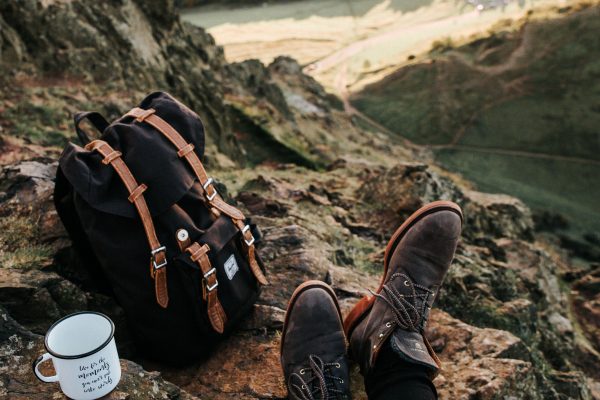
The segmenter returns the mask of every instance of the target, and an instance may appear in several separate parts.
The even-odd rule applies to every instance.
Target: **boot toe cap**
[[[305,290],[297,296],[288,310],[289,315],[286,320],[285,333],[281,350],[282,363],[286,366],[304,362],[310,354],[318,355],[326,362],[336,359],[345,353],[346,346],[341,317],[336,299],[332,297],[329,291],[319,287],[314,287]]]
[[[452,261],[462,229],[462,217],[458,211],[442,209],[426,215],[416,222],[405,234],[393,251],[389,263],[390,270],[387,274],[388,278],[395,272],[401,272],[407,274],[415,283],[432,288],[440,285]]]

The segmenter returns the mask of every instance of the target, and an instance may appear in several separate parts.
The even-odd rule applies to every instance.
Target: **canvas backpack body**
[[[248,313],[259,295],[261,285],[266,283],[264,268],[255,250],[257,231],[239,210],[225,202],[219,195],[201,162],[204,150],[204,130],[199,117],[168,94],[159,92],[150,95],[137,107],[109,125],[98,113],[85,113],[76,115],[76,126],[79,137],[85,144],[88,140],[78,124],[86,117],[103,133],[99,140],[90,141],[83,147],[69,143],[60,158],[54,197],[56,208],[73,242],[74,248],[82,255],[92,276],[107,284],[124,311],[138,348],[145,356],[161,361],[179,364],[189,362],[205,355]]]

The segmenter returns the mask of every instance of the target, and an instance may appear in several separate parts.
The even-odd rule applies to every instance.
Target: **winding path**
[[[600,160],[588,159],[588,158],[565,156],[553,154],[516,150],[512,150],[499,148],[483,147],[464,145],[429,145],[427,146],[433,149],[452,149],[475,152],[523,157],[543,159],[558,161],[572,162],[576,163],[600,166]]]
[[[354,107],[350,101],[351,94],[348,88],[348,74],[349,60],[370,45],[383,42],[390,39],[404,31],[404,27],[383,34],[374,36],[354,43],[337,51],[321,60],[309,65],[307,69],[311,73],[315,73],[338,66],[334,82],[335,87],[343,103],[345,112],[349,115],[360,118],[370,125],[391,136],[400,138],[405,146],[416,147],[421,147],[397,132],[394,132]],[[460,129],[448,144],[442,145],[426,145],[424,146],[435,150],[450,149],[491,154],[532,158],[600,166],[600,160],[529,151],[466,145],[458,144],[467,129]],[[532,46],[529,29],[525,25],[520,44],[510,55],[505,63],[495,66],[475,66],[469,63],[469,66],[492,76],[499,75],[518,67],[530,52]],[[548,44],[543,52],[537,52],[539,57],[551,50]],[[486,107],[491,107],[498,102],[494,102]],[[457,56],[463,62],[468,62]]]

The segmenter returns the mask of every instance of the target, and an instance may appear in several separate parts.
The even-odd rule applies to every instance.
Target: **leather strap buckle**
[[[248,247],[253,245],[255,241],[255,239],[251,232],[248,231],[250,231],[250,227],[249,225],[245,225],[242,229],[241,232],[245,243]],[[251,239],[250,240],[246,239],[246,232],[249,232],[250,234]]]
[[[154,271],[158,270],[166,266],[167,264],[167,259],[165,256],[165,260],[161,264],[157,264],[156,259],[156,255],[159,253],[167,251],[165,246],[160,247],[152,250],[151,253],[151,259]]]
[[[204,290],[204,298],[209,293],[216,289],[219,285],[218,281],[215,275],[215,283],[212,285],[209,284],[209,277],[212,275],[216,274],[216,269],[213,267],[203,275],[204,279],[203,279],[205,287]]]
[[[214,290],[218,287],[219,284],[217,280],[216,279],[214,284],[209,286],[207,282],[206,283],[206,289],[208,293],[212,292]]]
[[[207,195],[207,199],[208,201],[212,201],[216,196],[218,194],[216,189],[213,184],[213,178],[209,177],[205,184],[202,185],[202,187],[206,193]],[[211,194],[210,195],[208,189],[209,185],[212,189],[213,193]]]
[[[216,270],[213,266],[213,268],[207,272],[203,275],[206,280],[208,277],[216,272]]]

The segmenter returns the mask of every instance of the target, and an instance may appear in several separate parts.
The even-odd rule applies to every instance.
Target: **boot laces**
[[[434,294],[434,292],[425,287],[415,283],[405,274],[401,273],[394,273],[391,277],[387,284],[384,285],[380,293],[371,293],[376,297],[381,299],[387,303],[393,311],[395,324],[405,330],[418,332],[424,328],[425,319],[424,313],[428,297]],[[403,283],[408,289],[409,294],[402,294],[394,287],[390,283],[399,278],[405,279]]]
[[[334,382],[345,383],[342,378],[335,376],[331,373],[332,368],[340,368],[340,363],[324,363],[322,359],[315,355],[309,355],[309,367],[301,369],[300,373],[292,373],[289,378],[290,386],[290,391],[303,400],[325,400],[334,399],[345,393],[336,388]],[[303,375],[309,372],[310,378],[305,380]]]

